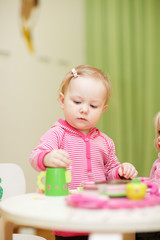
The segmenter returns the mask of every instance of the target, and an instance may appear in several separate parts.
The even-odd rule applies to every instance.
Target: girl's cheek
[[[156,139],[155,144],[155,146],[158,152],[160,149],[160,141],[159,143],[158,139]]]

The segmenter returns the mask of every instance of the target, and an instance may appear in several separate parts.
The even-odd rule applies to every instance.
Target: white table
[[[74,208],[67,206],[64,199],[66,197],[47,197],[41,194],[32,193],[17,196],[9,198],[0,203],[1,214],[3,221],[3,240],[10,240],[13,238],[11,236],[13,229],[14,224],[22,226],[28,226],[45,229],[51,230],[55,229],[60,230],[97,233],[119,232],[123,233],[156,231],[160,231],[160,206],[149,207],[145,208],[129,209],[123,209],[113,210],[107,209],[97,210],[93,210]]]

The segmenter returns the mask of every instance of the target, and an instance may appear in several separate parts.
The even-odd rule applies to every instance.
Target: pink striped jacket
[[[159,185],[160,188],[160,153],[159,151],[158,156],[159,158],[153,163],[152,168],[150,174],[150,181],[155,183]]]
[[[115,154],[115,146],[113,141],[108,136],[101,132],[100,132],[98,128],[94,128],[86,135],[78,131],[67,123],[65,120],[59,119],[52,128],[48,131],[42,136],[38,145],[32,152],[30,156],[29,160],[32,166],[38,171],[43,171],[46,169],[43,163],[43,159],[45,155],[55,149],[62,149],[68,152],[69,156],[71,160],[72,172],[72,180],[69,184],[69,189],[71,190],[75,189],[80,186],[81,182],[100,181],[104,181],[107,179],[119,179],[118,171],[120,164]]]

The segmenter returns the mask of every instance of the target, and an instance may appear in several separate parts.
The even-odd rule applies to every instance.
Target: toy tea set
[[[128,208],[145,207],[152,206],[160,204],[160,196],[159,192],[158,185],[150,182],[142,182],[139,178],[132,180],[114,180],[103,182],[90,183],[86,183],[82,192],[78,194],[74,194],[66,197],[66,201],[69,206],[75,207],[91,209],[99,209],[106,208],[111,209]]]
[[[69,191],[68,183],[71,182],[71,172],[66,170],[66,168],[47,168],[46,171],[39,174],[37,183],[40,189],[44,191],[46,196],[66,196],[65,200],[68,205],[74,207],[93,209],[106,208],[116,209],[119,208],[128,208],[143,207],[152,206],[160,204],[160,195],[158,185],[154,183],[148,182],[143,182],[140,178],[136,178],[133,180],[112,180],[104,182],[90,182],[82,183],[81,187],[74,191]],[[45,184],[42,183],[45,177]]]

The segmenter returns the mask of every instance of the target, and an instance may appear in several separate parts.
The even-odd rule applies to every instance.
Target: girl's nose
[[[84,114],[88,113],[89,109],[87,105],[82,105],[80,109],[81,114],[82,113],[86,113]]]

